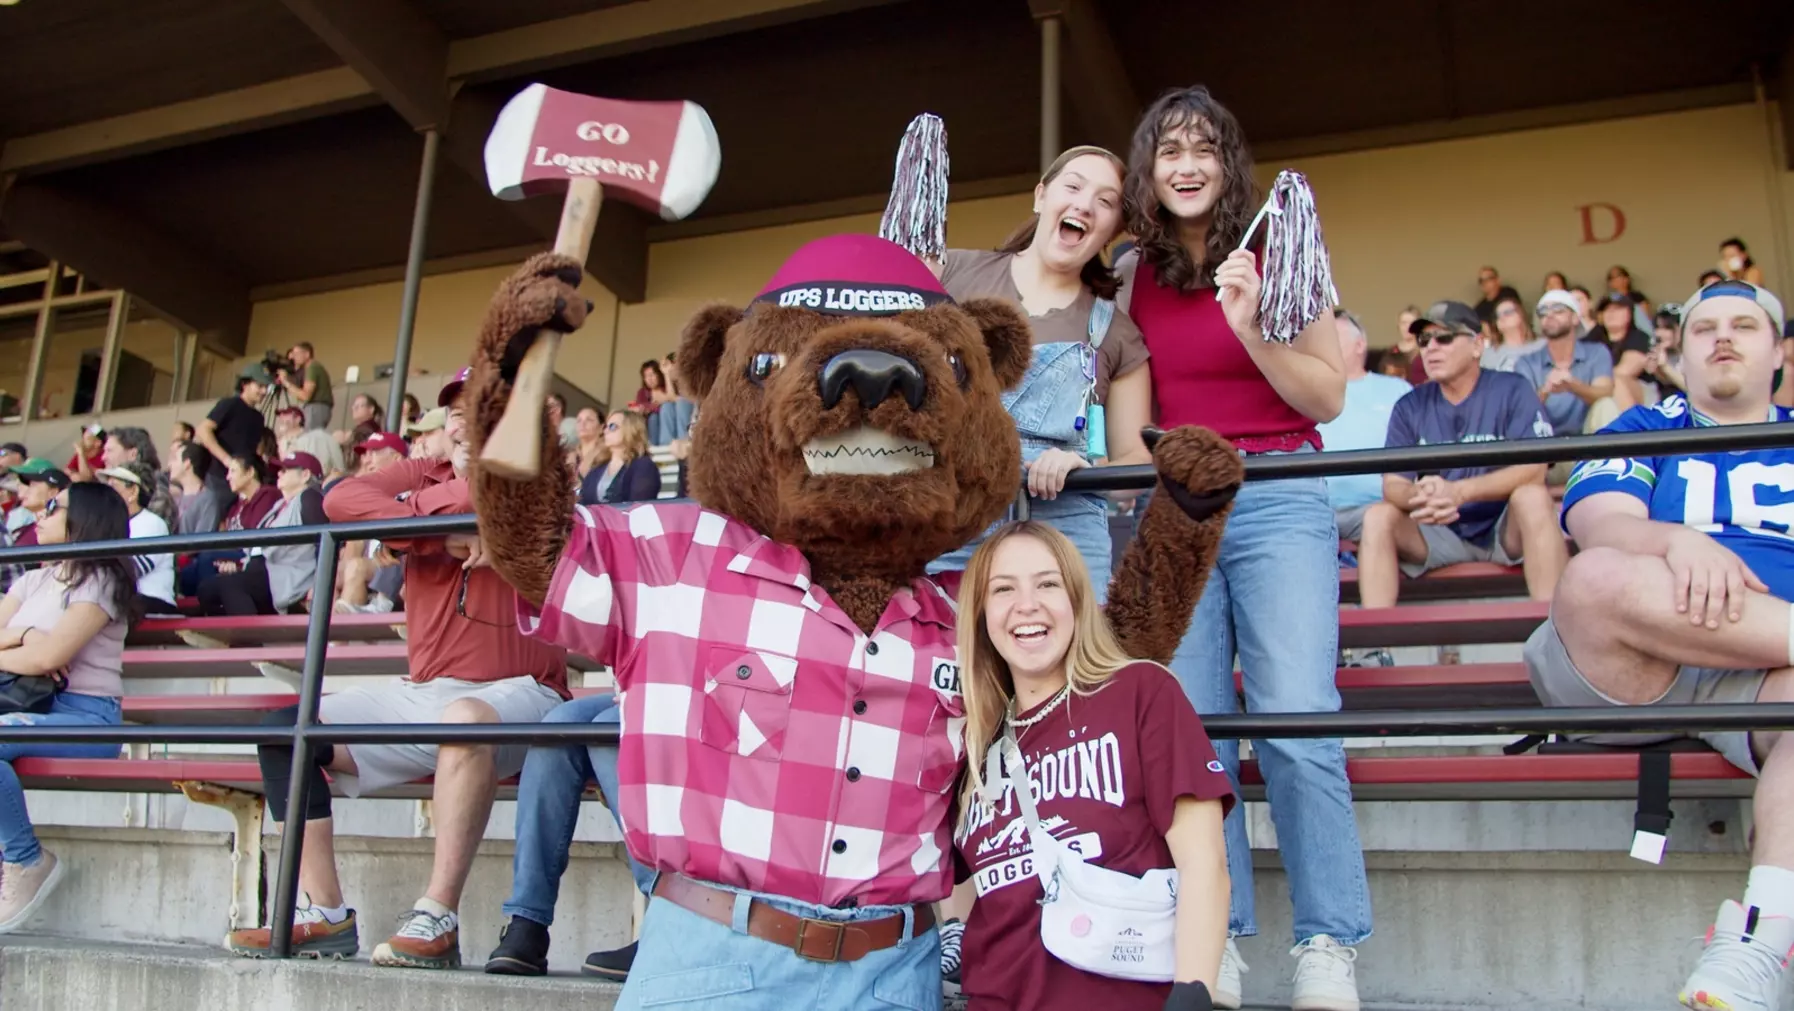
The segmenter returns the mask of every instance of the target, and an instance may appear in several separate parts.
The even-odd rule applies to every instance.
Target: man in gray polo
[[[1514,359],[1511,371],[1525,378],[1537,392],[1556,436],[1584,434],[1592,407],[1613,394],[1613,366],[1611,354],[1602,346],[1577,340],[1579,318],[1575,300],[1568,292],[1547,291],[1535,305],[1540,332],[1546,345]],[[1614,414],[1597,412],[1596,427],[1612,420]]]

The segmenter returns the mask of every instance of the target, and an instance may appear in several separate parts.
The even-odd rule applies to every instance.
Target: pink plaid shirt
[[[963,718],[955,633],[957,573],[918,581],[892,598],[870,638],[810,579],[807,559],[736,520],[691,504],[645,504],[626,509],[580,507],[542,611],[518,603],[522,630],[610,665],[623,698],[618,799],[629,850],[648,867],[824,906],[906,904],[940,900],[951,891],[951,792],[961,767]]]

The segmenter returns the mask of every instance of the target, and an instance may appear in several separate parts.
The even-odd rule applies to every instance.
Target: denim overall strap
[[[1056,448],[1082,454],[1085,449],[1079,424],[1087,391],[1082,356],[1088,345],[1084,342],[1054,342],[1034,346],[1030,364],[1017,386],[1003,395],[1004,405],[1014,420],[1021,439],[1024,462],[1031,462],[1047,449]]]

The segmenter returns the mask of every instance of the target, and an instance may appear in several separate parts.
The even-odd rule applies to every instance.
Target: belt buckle
[[[809,918],[802,918],[799,923],[797,934],[793,944],[793,950],[800,958],[821,963],[840,962],[847,924]],[[804,946],[806,932],[812,926],[833,929],[835,933],[832,953],[827,957],[818,957],[805,953]]]

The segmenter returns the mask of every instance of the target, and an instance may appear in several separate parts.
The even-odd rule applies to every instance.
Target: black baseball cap
[[[0,455],[11,453],[15,453],[22,457],[30,457],[29,452],[25,446],[16,442],[9,442],[0,445]]]
[[[1418,336],[1430,326],[1442,326],[1448,329],[1471,335],[1480,334],[1482,320],[1472,308],[1461,302],[1445,300],[1434,303],[1410,325],[1408,331],[1411,335]]]

